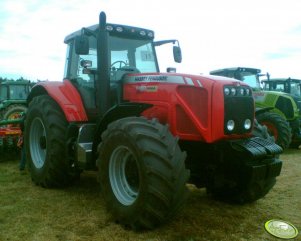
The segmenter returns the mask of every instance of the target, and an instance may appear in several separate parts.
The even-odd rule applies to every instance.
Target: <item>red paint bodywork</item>
[[[131,74],[127,75],[123,87],[123,97],[125,101],[144,103],[148,103],[154,106],[144,111],[142,115],[148,118],[156,118],[163,124],[169,124],[170,131],[176,136],[183,140],[192,140],[210,143],[225,139],[231,139],[240,138],[247,135],[224,135],[224,98],[223,91],[224,85],[247,85],[242,82],[227,78],[215,76],[190,75],[174,73],[162,74],[152,73],[146,74]],[[80,95],[77,90],[68,79],[61,82],[42,82],[38,85],[42,85],[48,93],[61,107],[68,121],[84,122],[88,120]],[[152,81],[145,81],[146,76],[163,76],[169,79],[167,81],[156,80]]]
[[[50,81],[40,82],[37,84],[44,87],[48,94],[50,96],[56,101],[63,111],[65,115],[68,122],[75,122],[88,121],[84,106],[80,95],[77,90],[69,80],[65,79],[63,82],[55,81]]]
[[[233,139],[243,137],[238,135],[224,135],[224,98],[223,91],[224,85],[236,85],[238,84],[247,86],[246,84],[228,78],[209,76],[176,74],[163,74],[171,78],[177,78],[176,83],[168,82],[129,81],[124,86],[124,99],[133,102],[140,102],[153,104],[153,107],[143,112],[143,116],[150,118],[157,118],[162,123],[168,123],[172,134],[183,140],[189,140],[202,141],[210,143],[223,139]],[[129,75],[128,79],[137,77],[139,81],[139,75]],[[183,79],[183,84],[178,80]]]

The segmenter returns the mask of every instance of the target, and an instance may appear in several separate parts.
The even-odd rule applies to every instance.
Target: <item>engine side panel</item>
[[[143,76],[137,75],[128,75],[124,81],[124,99],[128,101],[148,103],[154,105],[142,113],[146,118],[157,118],[162,123],[167,123],[173,135],[178,136],[183,140],[188,140],[203,141],[209,143],[224,139],[240,138],[250,134],[251,129],[248,132],[231,134],[225,134],[225,113],[224,85],[229,85],[238,84],[239,82],[232,79],[223,78],[221,79],[199,76],[172,74],[162,75],[151,74]],[[245,111],[250,113],[250,118],[254,120],[254,105],[252,97],[250,95],[251,104],[249,104],[252,107]],[[238,107],[232,106],[233,110]]]

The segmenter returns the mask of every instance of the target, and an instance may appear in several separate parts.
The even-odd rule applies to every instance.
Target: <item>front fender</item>
[[[110,123],[116,120],[127,117],[134,116],[140,116],[142,112],[149,108],[153,106],[152,104],[142,103],[128,102],[124,102],[126,103],[121,103],[112,107],[112,108],[108,110],[102,118],[97,124],[96,133],[94,137],[92,150],[94,155],[96,154],[97,147],[98,145],[101,141],[101,133],[106,129],[109,124]]]
[[[89,121],[80,95],[76,88],[72,84],[69,80],[64,80],[63,82],[55,81],[45,81],[37,83],[32,89],[27,99],[27,104],[29,104],[33,98],[37,96],[46,94],[52,97],[55,101],[61,108],[64,113],[66,118],[68,122],[72,122]]]
[[[275,108],[273,107],[263,107],[265,108],[256,107],[255,112],[255,117],[261,114],[269,111]]]

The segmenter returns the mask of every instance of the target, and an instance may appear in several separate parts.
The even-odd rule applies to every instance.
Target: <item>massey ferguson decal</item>
[[[185,82],[182,76],[177,76],[171,75],[173,76],[163,75],[145,75],[141,76],[128,76],[125,78],[125,82],[129,83],[132,82],[157,82],[170,83],[181,84],[185,84]]]
[[[142,82],[140,81],[148,82],[152,82],[154,81],[159,82],[163,82],[167,81],[167,76],[136,76],[135,79],[136,82]]]

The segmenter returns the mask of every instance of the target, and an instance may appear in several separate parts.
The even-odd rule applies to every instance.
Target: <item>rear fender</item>
[[[27,104],[29,104],[34,97],[47,94],[53,98],[55,102],[59,105],[64,113],[66,118],[68,122],[73,122],[88,121],[88,117],[87,117],[83,103],[80,95],[76,88],[72,84],[69,80],[64,80],[63,82],[53,81],[45,81],[37,83],[32,89],[27,99]]]

